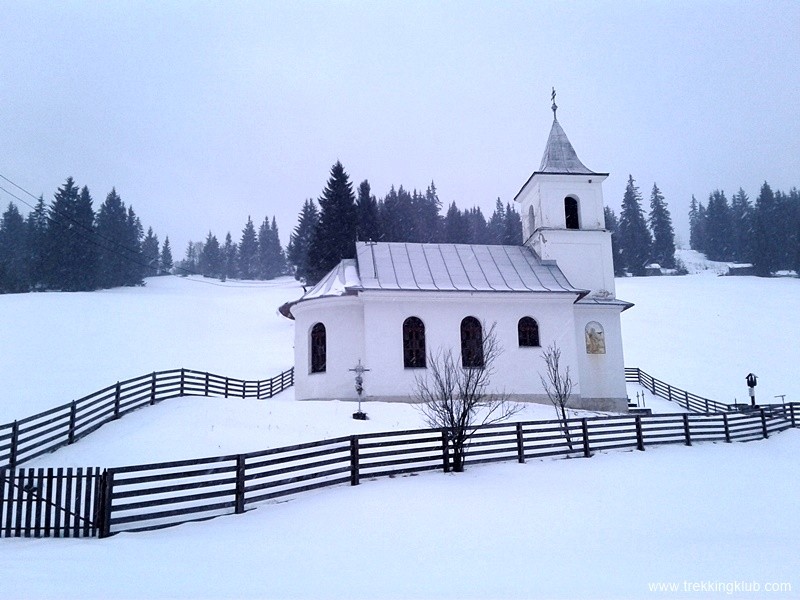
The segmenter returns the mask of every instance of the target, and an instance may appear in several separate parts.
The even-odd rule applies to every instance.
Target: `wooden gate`
[[[98,535],[99,512],[101,508],[99,497],[101,493],[101,472],[99,468],[37,469],[0,469],[0,537],[94,537]]]

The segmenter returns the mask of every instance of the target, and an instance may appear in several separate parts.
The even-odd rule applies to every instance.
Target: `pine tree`
[[[222,278],[222,255],[220,246],[216,236],[209,231],[201,252],[198,258],[198,268],[201,275],[210,278]]]
[[[142,243],[142,256],[145,264],[144,277],[152,277],[158,275],[159,271],[159,257],[160,253],[158,237],[154,233],[152,227],[149,227],[146,235]]]
[[[417,241],[417,218],[415,212],[414,201],[411,195],[401,186],[396,191],[393,185],[389,192],[384,198],[381,204],[380,220],[382,225],[383,240],[389,242],[412,242]]]
[[[611,243],[614,272],[615,276],[624,276],[625,270],[622,264],[622,258],[619,249],[618,234],[618,220],[616,215],[612,209],[606,206],[604,209],[604,215],[605,229],[611,233]]]
[[[83,186],[77,200],[75,217],[77,226],[81,234],[75,238],[76,266],[76,274],[78,278],[77,288],[84,291],[97,290],[98,244],[95,233],[95,213],[92,206],[93,202],[88,187]]]
[[[753,208],[746,193],[740,188],[737,193],[732,196],[730,208],[730,250],[731,260],[739,262],[749,262],[752,258],[753,212]]]
[[[441,205],[438,196],[435,184],[432,180],[431,183],[426,190],[425,194],[416,194],[416,191],[412,196],[412,205],[414,214],[415,232],[416,241],[420,243],[432,243],[438,238],[440,226],[440,218],[439,213]]]
[[[248,215],[248,220],[243,230],[241,239],[238,248],[238,271],[241,278],[247,280],[255,279],[257,275],[258,265],[258,242],[255,229],[252,220]]]
[[[778,269],[779,258],[783,241],[774,234],[778,228],[781,218],[773,191],[765,181],[762,186],[754,208],[753,262],[756,274],[760,276],[769,276]]]
[[[653,235],[652,252],[652,259],[662,267],[670,269],[675,268],[675,252],[674,231],[670,214],[663,196],[655,183],[651,193],[650,208],[651,208],[648,221]]]
[[[272,279],[285,273],[285,256],[282,248],[280,242],[275,218],[273,217],[271,223],[267,216],[264,221],[259,230],[258,243],[258,276],[262,279]]]
[[[124,203],[113,187],[97,212],[96,225],[97,237],[99,245],[98,286],[104,288],[119,287],[127,284],[128,280],[127,274],[129,269],[128,260],[135,259],[134,254],[126,245],[131,237],[128,222],[128,212]]]
[[[466,222],[467,232],[467,238],[464,243],[475,244],[485,244],[489,243],[487,224],[485,217],[479,207],[474,207],[464,212],[464,217]]]
[[[380,220],[378,202],[374,195],[372,195],[369,181],[365,180],[359,185],[357,201],[356,199],[358,221],[357,232],[358,240],[363,241],[376,241],[381,239]]]
[[[28,269],[31,286],[35,289],[44,286],[46,282],[47,250],[47,230],[49,225],[47,211],[44,201],[43,196],[40,196],[35,207],[29,214],[26,222],[28,251]]]
[[[170,244],[168,235],[167,236],[162,247],[160,262],[160,274],[170,274],[173,268],[173,258]]]
[[[342,258],[354,258],[357,223],[356,205],[351,183],[341,163],[337,161],[332,167],[329,180],[319,200],[320,210],[319,222],[310,245],[308,261],[309,272],[308,277],[311,283],[316,283],[329,271],[335,267]]]
[[[9,203],[7,210],[0,216],[0,293],[20,293],[30,291],[30,282],[28,269],[27,234],[25,222],[18,209],[13,203]]]
[[[307,199],[304,204],[298,219],[296,227],[291,235],[287,251],[289,263],[293,266],[295,279],[304,283],[308,281],[309,270],[308,261],[308,253],[319,218],[319,214],[313,199]]]
[[[690,203],[689,219],[690,229],[690,248],[699,252],[705,252],[705,210],[702,203],[698,203],[694,195],[692,195],[692,199]]]
[[[225,279],[229,279],[238,277],[238,270],[237,265],[238,261],[237,250],[237,246],[233,243],[231,235],[229,231],[226,235],[224,244],[222,248],[223,272],[223,276]]]
[[[506,237],[506,231],[507,221],[505,207],[498,196],[495,206],[495,209],[489,220],[487,227],[488,229],[489,243],[494,244],[503,244]]]
[[[731,260],[730,244],[731,234],[731,221],[729,205],[723,191],[716,190],[709,195],[705,218],[706,235],[705,252],[708,260],[721,261]]]
[[[511,204],[507,204],[505,211],[505,229],[503,241],[502,243],[508,245],[522,245],[523,241],[522,224],[521,218],[519,214]]]
[[[646,266],[650,260],[652,241],[641,206],[641,196],[630,174],[623,200],[618,229],[619,233],[619,245],[622,267],[634,275],[644,275]]]
[[[468,224],[466,219],[453,201],[448,209],[447,213],[445,217],[443,226],[444,230],[444,239],[445,243],[455,243],[460,244],[465,243],[469,236]]]
[[[80,236],[89,236],[92,232],[83,230],[77,217],[79,190],[72,177],[68,177],[64,184],[57,191],[49,209],[50,226],[47,230],[47,238],[45,242],[45,251],[48,258],[46,266],[46,284],[48,288],[66,291],[78,291],[82,289],[81,259],[81,247]]]
[[[145,268],[144,266],[145,262],[142,253],[142,243],[144,235],[143,228],[139,219],[136,215],[132,205],[128,207],[126,223],[124,247],[126,251],[127,257],[124,263],[125,269],[125,281],[124,285],[131,286],[142,285]]]

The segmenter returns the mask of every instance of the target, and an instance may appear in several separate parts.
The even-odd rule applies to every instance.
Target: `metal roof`
[[[537,173],[564,174],[583,174],[592,175],[597,174],[586,167],[580,160],[561,126],[555,117],[554,119],[540,166]]]
[[[543,263],[534,252],[524,246],[444,244],[388,243],[358,242],[356,247],[359,276],[363,290],[478,291],[505,292],[568,292],[583,295],[586,291],[575,288],[571,285],[555,263]]]

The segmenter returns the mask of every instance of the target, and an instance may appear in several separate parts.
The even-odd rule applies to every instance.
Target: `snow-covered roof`
[[[543,261],[527,246],[445,244],[390,243],[358,242],[356,246],[356,259],[344,259],[316,285],[298,300],[281,307],[282,314],[289,316],[292,304],[317,298],[350,295],[366,290],[499,292],[568,293],[582,297],[588,293],[571,285],[554,261]]]

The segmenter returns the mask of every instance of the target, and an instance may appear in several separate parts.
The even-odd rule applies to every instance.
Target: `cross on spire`
[[[553,86],[551,96],[552,104],[551,108],[554,114],[554,119],[557,120],[556,113],[558,107],[557,106],[555,100],[556,96],[556,92],[554,87]]]

